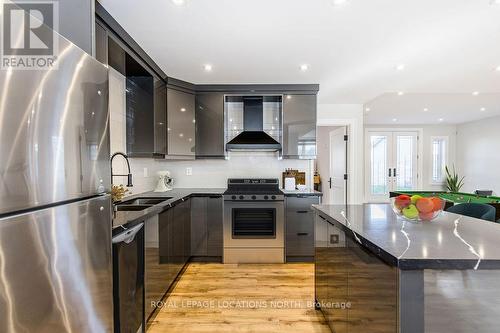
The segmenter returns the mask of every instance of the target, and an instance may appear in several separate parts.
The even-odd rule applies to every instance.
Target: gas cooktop
[[[279,188],[279,179],[258,179],[254,178],[236,179],[228,179],[228,187],[224,194],[224,198],[227,200],[283,200],[284,194]]]

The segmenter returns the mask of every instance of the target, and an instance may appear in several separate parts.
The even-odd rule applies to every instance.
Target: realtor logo
[[[48,69],[53,69],[55,65],[58,37],[56,32],[58,27],[58,3],[54,1],[19,0],[14,2],[8,1],[3,1],[2,5],[3,13],[2,17],[1,50],[1,69],[7,69],[33,70]]]

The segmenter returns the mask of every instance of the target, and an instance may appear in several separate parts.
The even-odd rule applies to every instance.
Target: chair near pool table
[[[496,211],[495,207],[487,204],[475,203],[460,203],[462,204],[457,204],[448,208],[446,211],[458,214],[467,216],[495,222]]]

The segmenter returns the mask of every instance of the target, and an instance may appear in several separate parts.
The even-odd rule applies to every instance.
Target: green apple
[[[419,216],[419,212],[417,208],[414,204],[412,204],[402,210],[403,215],[407,218],[410,219],[414,219],[418,217]]]
[[[420,196],[421,195],[412,195],[411,198],[411,203],[415,205],[418,200],[424,197]]]

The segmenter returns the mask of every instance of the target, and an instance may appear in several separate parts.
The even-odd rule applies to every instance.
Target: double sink
[[[115,211],[141,211],[168,200],[172,199],[172,197],[141,197],[133,199],[124,201],[119,203],[115,205]]]

